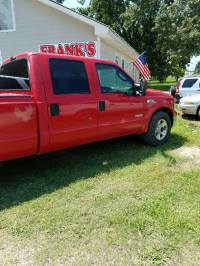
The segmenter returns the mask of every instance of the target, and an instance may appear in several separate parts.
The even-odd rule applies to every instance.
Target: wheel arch
[[[157,113],[161,111],[162,112],[164,112],[168,114],[170,118],[171,122],[171,126],[173,126],[174,122],[173,114],[171,110],[170,109],[166,107],[162,107],[162,108],[157,109],[152,112],[150,119],[149,119],[145,129],[145,132],[147,132],[151,121],[152,121],[153,116]]]
[[[166,113],[169,115],[171,122],[172,127],[174,123],[174,121],[173,114],[171,110],[169,108],[165,107],[158,109],[152,114],[151,120],[155,113],[156,113],[161,111]]]

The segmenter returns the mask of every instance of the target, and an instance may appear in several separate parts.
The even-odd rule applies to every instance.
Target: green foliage
[[[170,87],[176,84],[176,81],[173,79],[168,79],[163,82],[161,84],[160,82],[156,80],[152,80],[148,83],[148,87],[152,88],[153,89],[162,90],[160,91],[165,91],[169,92],[170,91]]]
[[[195,68],[195,74],[200,74],[200,62],[198,62]]]
[[[134,0],[130,1],[126,0],[91,0],[88,8],[80,8],[79,11],[110,26],[119,34],[131,45],[139,52],[147,51],[148,59],[152,74],[155,77],[162,81],[171,74],[177,78],[183,75],[184,72],[185,64],[189,62],[192,55],[200,52],[200,15],[200,4],[199,0],[178,0]],[[80,1],[84,4],[84,0]]]

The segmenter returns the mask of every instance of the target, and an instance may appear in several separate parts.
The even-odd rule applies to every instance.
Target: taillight
[[[178,94],[179,93],[180,83],[179,81],[176,86],[176,93]]]

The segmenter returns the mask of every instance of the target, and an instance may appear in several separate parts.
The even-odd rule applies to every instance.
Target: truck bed
[[[32,99],[30,95],[14,92],[10,93],[2,92],[0,95],[0,161],[4,161],[36,154],[38,149],[38,143],[37,120],[37,116],[36,105]]]

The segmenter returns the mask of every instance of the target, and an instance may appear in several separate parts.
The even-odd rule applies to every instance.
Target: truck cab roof
[[[6,64],[12,61],[22,58],[27,58],[33,56],[48,57],[59,58],[75,60],[81,59],[79,60],[83,61],[93,61],[101,63],[106,63],[118,65],[114,61],[106,59],[91,58],[87,57],[76,56],[72,56],[64,54],[55,54],[51,53],[33,52],[25,52],[23,53],[18,54],[15,56],[13,56],[4,61],[2,65]]]

